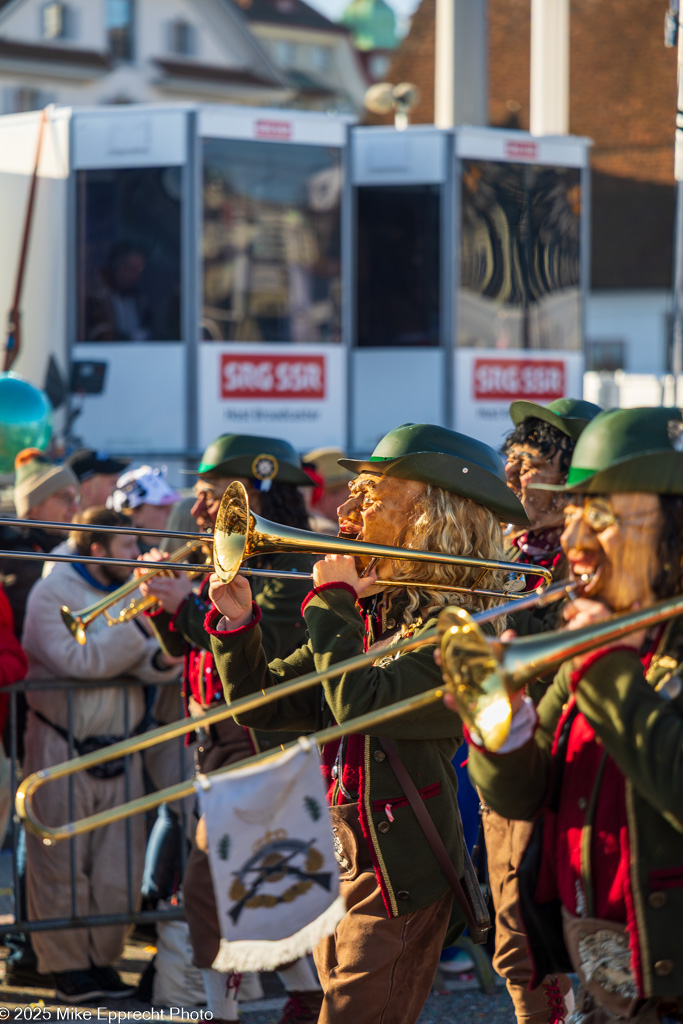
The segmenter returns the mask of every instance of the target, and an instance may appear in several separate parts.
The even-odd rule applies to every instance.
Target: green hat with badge
[[[616,409],[602,412],[593,419],[581,435],[575,447],[566,483],[562,485],[532,484],[536,489],[594,494],[603,493],[637,492],[667,494],[683,494],[683,415],[678,408],[648,407],[644,408]]]
[[[461,433],[433,424],[415,424],[407,423],[391,431],[379,442],[371,456],[365,460],[339,459],[340,465],[356,473],[368,472],[424,482],[477,502],[489,509],[506,521],[521,525],[528,525],[529,521],[522,505],[508,487],[502,463],[496,452],[486,444]]]
[[[527,419],[532,418],[546,422],[575,440],[579,438],[587,424],[602,410],[598,405],[582,400],[564,397],[543,406],[529,401],[515,401],[510,405],[509,414],[513,423],[517,426]]]
[[[280,439],[247,434],[224,434],[215,439],[204,452],[196,472],[199,476],[210,474],[250,478],[262,484],[275,480],[299,486],[312,486],[312,480],[301,468],[299,457],[291,444]]]

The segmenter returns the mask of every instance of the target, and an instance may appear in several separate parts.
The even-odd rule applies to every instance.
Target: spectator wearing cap
[[[18,453],[15,460],[15,474],[14,501],[18,518],[27,521],[46,521],[64,524],[71,523],[78,507],[79,482],[69,465],[52,463],[40,449],[28,448]],[[20,560],[0,558],[0,573],[5,579],[6,592],[12,609],[15,633],[20,637],[23,624],[25,606],[29,591],[41,574],[42,564],[39,560]],[[0,543],[4,550],[48,553],[53,550],[60,540],[60,531],[48,530],[24,522],[16,527],[0,526]]]
[[[108,453],[85,449],[79,449],[66,460],[80,482],[80,507],[82,511],[95,506],[105,506],[115,490],[118,478],[128,466],[130,461],[111,457]]]
[[[145,465],[127,472],[118,479],[111,501],[114,510],[128,515],[133,526],[141,529],[158,530],[160,534],[166,530],[170,513],[174,505],[181,499],[181,495],[171,487],[165,478],[161,469]],[[141,546],[143,550],[150,548],[162,538],[143,536]]]
[[[348,456],[342,449],[333,447],[319,447],[308,452],[302,459],[307,472],[310,467],[319,480],[312,478],[317,485],[313,490],[310,507],[312,528],[317,532],[334,536],[338,534],[337,508],[348,499],[348,482],[353,479],[353,474],[338,463],[340,459],[344,459]]]
[[[69,466],[52,462],[39,448],[28,448],[19,452],[15,459],[14,501],[17,517],[25,522],[16,527],[0,525],[0,546],[3,550],[30,553],[49,553],[60,542],[61,532],[32,525],[32,522],[43,521],[67,524],[71,522],[78,508],[79,481]],[[39,560],[0,558],[0,574],[11,609],[11,618],[16,638],[21,638],[28,594],[41,573],[44,563]],[[7,932],[2,940],[9,950],[6,962],[4,983],[20,985],[41,983],[36,972],[36,960],[29,936],[20,932]],[[24,695],[20,693],[17,700],[17,724],[16,737],[17,761],[22,762],[24,751],[24,735],[27,707]],[[18,853],[18,880],[17,895],[22,915],[26,918],[26,897],[23,853]],[[17,841],[18,852],[23,850],[24,840],[21,831]],[[6,733],[6,742],[9,749],[10,737]]]

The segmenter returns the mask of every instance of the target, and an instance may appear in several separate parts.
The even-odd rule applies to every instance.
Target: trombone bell
[[[509,732],[512,714],[508,693],[499,673],[500,665],[495,652],[495,645],[486,637],[477,621],[463,608],[448,606],[439,614],[438,627],[441,637],[442,668],[460,715],[469,728],[480,736],[485,747],[493,753],[504,744]]]

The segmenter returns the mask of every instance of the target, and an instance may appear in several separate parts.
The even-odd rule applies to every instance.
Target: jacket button
[[[388,821],[381,821],[377,827],[379,832],[385,834],[390,830],[390,825]]]
[[[376,762],[383,762],[386,758],[386,753],[382,750],[376,750],[373,755]]]
[[[665,977],[672,973],[674,966],[673,962],[667,958],[656,962],[655,961],[654,968],[655,973],[660,977]]]
[[[648,895],[648,903],[651,908],[655,909],[659,909],[663,907],[667,901],[666,893],[661,891],[654,891]]]
[[[585,810],[587,807],[587,801],[585,797],[580,797],[578,800],[578,806],[580,810]]]
[[[400,890],[396,894],[397,899],[402,900],[407,900],[409,897],[409,892],[404,890]]]

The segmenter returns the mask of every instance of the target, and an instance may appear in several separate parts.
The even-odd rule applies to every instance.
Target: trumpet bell
[[[67,606],[61,606],[61,616],[63,621],[78,643],[83,647],[86,643],[86,635],[85,626],[79,615],[71,613]]]
[[[509,697],[500,673],[500,665],[495,653],[495,645],[488,639],[475,619],[462,608],[449,606],[440,613],[438,623],[443,671],[461,717],[471,731],[476,732],[488,750],[494,753],[502,746],[508,736],[512,714]]]

